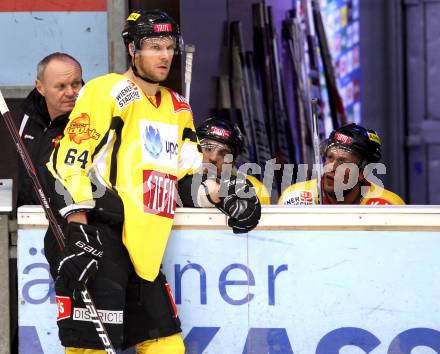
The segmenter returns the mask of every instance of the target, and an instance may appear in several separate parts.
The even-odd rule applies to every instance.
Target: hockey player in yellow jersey
[[[335,130],[329,136],[321,145],[321,151],[325,159],[324,172],[321,180],[322,204],[349,204],[372,205],[404,205],[404,201],[396,194],[383,188],[381,181],[371,173],[374,166],[381,159],[381,143],[378,134],[373,130],[368,130],[361,126],[353,123]],[[306,205],[318,203],[318,195],[317,180],[312,180],[293,184],[284,191],[279,199],[278,204],[285,205]]]
[[[217,117],[210,117],[205,120],[198,126],[196,130],[203,153],[203,163],[214,165],[217,170],[218,177],[222,176],[221,175],[226,162],[234,167],[237,160],[244,148],[244,139],[239,127],[228,120]],[[264,184],[259,181],[256,177],[246,174],[246,178],[255,189],[256,194],[259,199],[261,204],[271,204],[270,195]],[[235,169],[230,172],[237,174]],[[227,154],[231,157],[228,161]]]
[[[58,309],[57,321],[61,343],[66,347],[66,353],[104,353],[103,346],[80,298],[75,291],[86,283],[115,348],[125,348],[135,345],[137,353],[184,353],[185,349],[181,335],[180,321],[165,277],[159,270],[172,225],[178,196],[189,206],[201,206],[214,205],[229,217],[228,222],[236,234],[251,231],[258,223],[261,208],[257,197],[240,198],[235,191],[236,181],[227,181],[226,196],[220,194],[221,186],[218,182],[208,179],[196,186],[197,199],[192,197],[194,173],[201,170],[202,155],[194,127],[191,109],[183,97],[158,83],[166,79],[174,56],[180,49],[182,41],[179,28],[175,21],[162,11],[140,11],[130,13],[122,34],[131,62],[131,67],[123,74],[108,74],[90,81],[81,91],[61,140],[47,166],[58,182],[56,203],[61,215],[67,219],[66,246],[62,252],[45,256],[53,268]]]

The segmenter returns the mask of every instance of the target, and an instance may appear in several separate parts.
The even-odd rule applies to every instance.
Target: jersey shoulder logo
[[[286,195],[283,199],[282,204],[285,205],[310,205],[314,204],[313,201],[313,194],[311,191],[307,190],[294,190]]]
[[[121,80],[113,87],[111,91],[111,95],[115,100],[118,107],[121,111],[127,106],[131,103],[136,100],[141,100],[141,96],[139,88],[135,83],[128,79],[126,80]]]
[[[168,88],[167,89],[170,93],[173,105],[174,111],[176,113],[183,111],[187,111],[191,112],[191,109],[185,98],[181,95]]]
[[[98,140],[101,135],[94,129],[90,131],[90,116],[86,113],[82,113],[79,117],[72,119],[67,129],[67,134],[69,134],[70,141],[74,141],[75,143],[80,144],[83,140],[87,140],[91,139]]]

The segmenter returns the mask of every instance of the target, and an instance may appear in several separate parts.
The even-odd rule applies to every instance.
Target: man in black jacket
[[[20,135],[29,152],[31,159],[35,166],[41,182],[49,197],[54,191],[54,183],[52,177],[47,171],[45,165],[49,159],[52,151],[62,136],[70,113],[74,106],[77,95],[82,86],[82,71],[80,63],[73,57],[64,53],[56,52],[47,56],[37,64],[37,77],[34,88],[27,97],[23,105],[24,114],[20,128]],[[37,196],[33,189],[32,183],[26,172],[24,166],[20,163],[17,206],[40,204]]]

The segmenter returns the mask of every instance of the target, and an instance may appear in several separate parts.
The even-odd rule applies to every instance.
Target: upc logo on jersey
[[[62,296],[56,296],[57,314],[57,321],[70,318],[71,316],[71,299],[70,297]]]
[[[150,170],[143,170],[143,189],[144,211],[145,213],[152,214],[168,218],[174,218],[174,213],[176,208],[177,190],[177,177],[172,175]]]
[[[211,127],[210,129],[210,133],[226,139],[229,138],[229,137],[231,133],[230,131],[222,128],[215,127]]]
[[[161,152],[162,152],[163,146],[162,144],[159,130],[150,125],[148,125],[145,129],[143,142],[144,140],[144,146],[149,153],[156,159],[159,157]]]
[[[169,23],[162,23],[160,24],[154,24],[153,29],[153,31],[157,33],[158,32],[172,32],[172,25]]]
[[[84,140],[92,139],[97,140],[99,139],[100,135],[95,129],[90,130],[90,116],[86,113],[81,113],[81,115],[71,121],[67,130],[68,135],[69,133],[70,141],[76,142],[74,143],[80,144]]]
[[[145,120],[141,120],[139,128],[140,128],[142,144],[142,155],[144,163],[150,163],[161,166],[177,169],[178,165],[178,129],[177,125],[168,124]]]
[[[112,89],[111,94],[114,98],[120,110],[123,110],[124,108],[135,100],[141,100],[141,97],[138,86],[130,80],[122,80],[115,85]]]
[[[335,132],[334,139],[338,141],[339,141],[344,144],[349,144],[351,143],[353,139],[350,137],[344,134],[337,132],[336,134]]]

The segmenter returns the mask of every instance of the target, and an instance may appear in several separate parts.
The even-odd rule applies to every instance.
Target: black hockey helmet
[[[176,37],[176,42],[177,50],[180,50],[182,45],[182,39],[180,29],[177,23],[166,13],[160,10],[154,10],[150,11],[142,10],[135,10],[130,14],[126,20],[122,35],[126,47],[128,48],[128,44],[133,42],[136,50],[140,50],[142,39],[146,38],[168,36]]]
[[[321,146],[321,150],[325,155],[331,147],[339,147],[355,154],[368,163],[377,163],[381,158],[381,141],[376,131],[372,130],[368,130],[361,126],[354,123],[352,123],[339,128],[333,131],[330,135],[328,139],[324,140]]]
[[[242,133],[237,124],[234,124],[228,120],[216,117],[210,117],[205,120],[197,127],[196,132],[199,140],[206,139],[210,139],[226,145],[231,148],[232,153],[235,159],[243,152],[244,148],[244,138]]]

